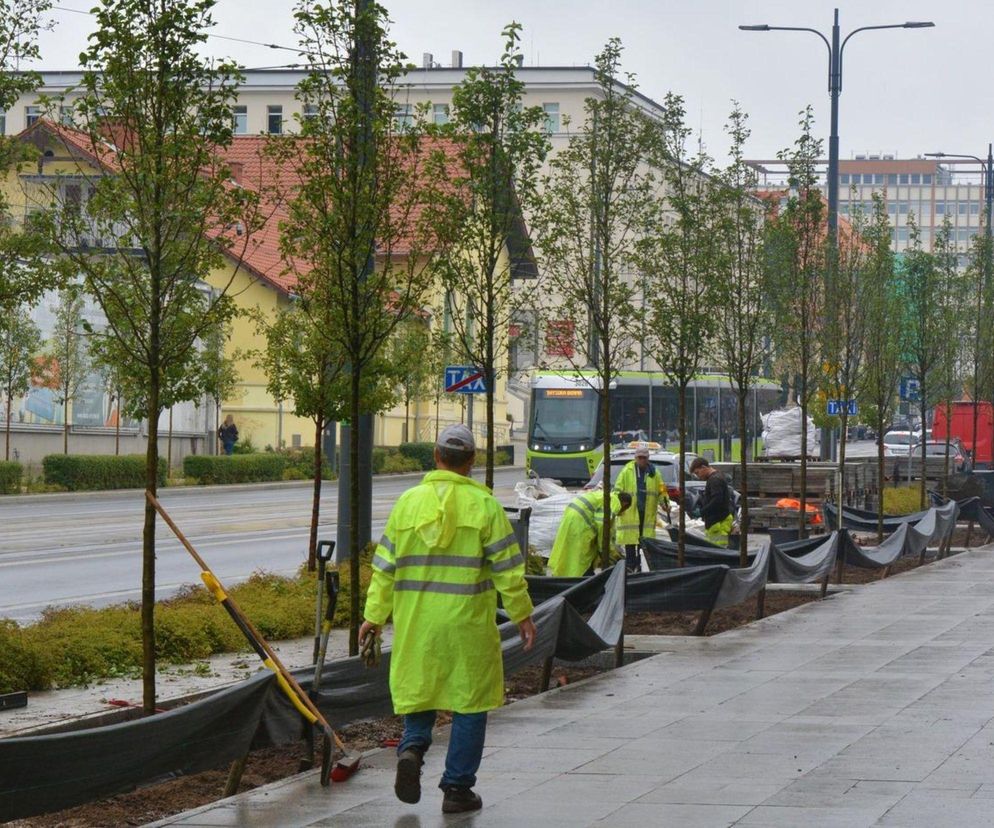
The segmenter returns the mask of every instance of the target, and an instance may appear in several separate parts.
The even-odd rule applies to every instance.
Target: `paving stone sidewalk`
[[[392,794],[394,759],[391,751],[374,752],[351,781],[322,790],[313,771],[156,824],[190,826],[589,826],[805,826],[902,826],[994,826],[994,547],[986,547],[707,639],[667,639],[669,651],[586,681],[508,706],[492,714],[478,787],[486,807],[474,816],[442,817],[437,783],[444,757],[443,738],[428,753],[422,802],[412,807],[398,802]]]

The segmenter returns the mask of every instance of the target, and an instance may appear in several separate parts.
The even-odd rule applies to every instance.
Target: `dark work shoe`
[[[410,804],[418,803],[421,797],[421,784],[420,779],[423,762],[423,754],[415,748],[408,748],[399,754],[398,759],[395,786],[395,793],[400,801]]]
[[[482,808],[482,799],[468,787],[450,786],[444,789],[444,794],[442,808],[442,813],[458,813],[475,811]]]

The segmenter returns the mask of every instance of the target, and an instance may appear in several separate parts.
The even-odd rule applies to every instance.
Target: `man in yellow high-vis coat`
[[[591,491],[579,495],[571,500],[567,506],[555,538],[549,561],[549,568],[552,575],[558,577],[581,577],[591,569],[598,555],[603,524],[603,491]],[[623,493],[610,495],[610,509],[612,518],[630,510],[631,496]]]
[[[488,711],[503,704],[504,692],[502,654],[496,619],[498,591],[508,616],[518,625],[526,650],[533,645],[536,630],[531,618],[533,608],[524,578],[525,561],[503,508],[486,487],[471,478],[476,446],[470,429],[458,424],[442,430],[435,448],[436,471],[428,473],[420,484],[405,492],[395,504],[375,553],[360,637],[377,634],[392,613],[394,633],[390,667],[390,686],[395,713],[405,715],[404,733],[399,745],[395,792],[400,800],[413,804],[421,799],[420,770],[431,739],[437,709],[454,712],[443,780],[443,813],[478,810],[483,802],[472,789],[481,760]]]
[[[624,466],[618,476],[614,485],[614,492],[627,492],[633,497],[636,508],[627,511],[623,517],[619,517],[617,525],[617,542],[625,548],[627,570],[640,571],[639,547],[642,537],[655,538],[657,509],[660,501],[669,512],[669,501],[666,485],[659,471],[651,464],[649,448],[640,445],[635,451],[634,459]]]

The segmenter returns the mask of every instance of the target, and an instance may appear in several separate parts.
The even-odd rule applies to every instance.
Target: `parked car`
[[[883,440],[885,456],[892,457],[908,456],[911,448],[918,441],[918,437],[914,432],[902,430],[891,430],[885,434]]]
[[[948,442],[948,448],[951,466],[951,470],[957,472],[971,472],[972,464],[967,450],[958,438],[951,438]],[[947,442],[943,440],[928,440],[924,443],[926,457],[945,457],[947,450]],[[911,456],[920,457],[922,444],[919,442],[911,448]]]

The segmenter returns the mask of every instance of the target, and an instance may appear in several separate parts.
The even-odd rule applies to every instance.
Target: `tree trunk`
[[[410,397],[405,394],[405,413],[403,433],[403,442],[411,442],[409,429],[410,409]]]
[[[322,482],[322,440],[324,425],[323,417],[317,417],[315,423],[314,476],[313,485],[312,508],[307,563],[308,571],[314,571],[316,567],[316,552]]]
[[[947,427],[947,433],[945,445],[945,461],[942,475],[941,488],[942,497],[947,498],[948,488],[949,464],[950,458],[949,425],[951,421],[952,412],[951,395],[947,397],[945,411]],[[924,427],[923,425],[923,444],[924,442]]]
[[[495,435],[494,431],[495,409],[495,391],[494,387],[495,372],[492,366],[484,369],[486,388],[485,402],[487,435],[485,481],[485,485],[492,490],[494,485],[495,449]]]
[[[350,605],[349,656],[356,656],[359,652],[358,630],[361,622],[360,613],[360,555],[359,534],[357,526],[360,500],[359,444],[360,395],[361,389],[360,372],[353,363],[351,376],[350,423],[350,434],[349,453],[350,457],[349,482],[350,525],[349,530],[350,574]]]
[[[921,428],[922,432],[921,453],[921,468],[919,492],[920,492],[920,509],[925,509],[926,505],[926,484],[925,465],[926,449],[925,445],[924,434],[926,427],[926,415],[927,411],[926,400],[928,399],[925,393],[926,390],[924,381],[921,382]],[[911,457],[910,446],[908,460],[910,468]]]
[[[68,409],[68,396],[65,396],[63,405],[64,407],[64,423],[63,427],[64,449],[64,454],[68,455],[69,422]]]
[[[686,444],[686,386],[679,386],[678,391],[678,479],[680,503],[677,548],[677,562],[679,567],[683,567],[685,563],[685,542],[686,524],[685,507],[687,502],[686,489],[686,470],[685,466]]]
[[[841,510],[844,504],[845,466],[847,440],[848,416],[848,397],[842,401],[846,404],[842,409],[841,418],[840,438],[839,447],[839,454],[837,467],[838,471],[838,502],[840,521],[841,523]]]
[[[155,713],[156,692],[155,677],[156,655],[154,632],[156,523],[156,511],[146,498],[143,530],[141,622],[143,654],[142,661],[143,689],[143,709],[146,716]],[[157,370],[152,370],[147,409],[148,425],[148,441],[146,455],[146,491],[154,496],[157,492],[158,443],[158,425],[160,388]]]
[[[11,393],[8,389],[6,404],[5,435],[5,460],[10,461],[10,451],[11,419],[12,405]]]
[[[807,520],[806,516],[807,496],[807,470],[808,436],[807,418],[808,410],[807,379],[808,366],[806,360],[802,364],[801,416],[801,446],[800,469],[799,526],[799,539],[807,538]]]
[[[171,474],[172,468],[172,455],[173,433],[173,407],[171,406],[169,410],[167,445],[167,474]]]
[[[120,452],[120,437],[122,413],[121,398],[120,393],[117,394],[117,406],[115,428],[115,456],[119,456]]]
[[[877,542],[882,544],[883,538],[884,491],[885,460],[884,455],[884,407],[878,404],[877,430],[877,450],[878,496]]]
[[[748,566],[748,562],[749,502],[748,467],[747,414],[746,408],[748,393],[748,387],[737,384],[738,392],[738,428],[740,443],[740,473],[741,517],[739,531],[740,566],[744,568]]]
[[[601,568],[607,568],[610,559],[612,522],[610,518],[611,470],[611,434],[610,411],[610,375],[608,362],[605,357],[604,368],[601,373],[602,386],[600,399],[603,422],[603,466],[604,472],[602,481],[603,509],[603,518],[601,544]]]

